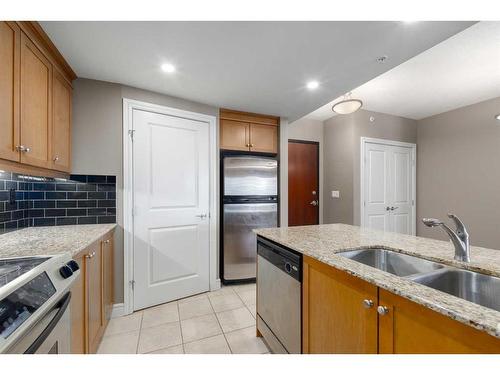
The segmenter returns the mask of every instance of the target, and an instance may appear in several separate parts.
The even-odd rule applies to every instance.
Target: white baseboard
[[[216,279],[214,284],[210,285],[210,291],[214,291],[220,289],[221,287],[221,281],[220,279]]]
[[[116,303],[118,304],[114,304],[113,307],[111,317],[113,318],[120,317],[126,315],[125,312],[125,308],[124,303]]]

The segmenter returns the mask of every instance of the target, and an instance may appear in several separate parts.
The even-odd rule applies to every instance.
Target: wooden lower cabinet
[[[344,353],[381,354],[409,354],[500,353],[500,340],[494,337],[409,300],[384,290],[351,275],[308,257],[304,256],[303,267],[303,353],[323,353],[340,354]],[[386,313],[382,315],[377,313],[378,306],[386,307]]]
[[[72,289],[71,313],[72,339],[72,353],[76,354],[91,353],[96,353],[108,322],[110,318],[113,304],[113,243],[112,239],[113,233],[109,233],[100,240],[95,242],[74,257],[80,266],[81,273],[79,278],[75,283]]]
[[[311,258],[304,256],[303,267],[303,353],[377,353],[377,314],[376,310],[377,288],[370,284]],[[373,301],[373,307],[365,308],[364,300]]]
[[[488,334],[461,323],[409,300],[380,288],[379,293],[379,305],[387,308],[387,314],[379,316],[379,353],[384,354],[435,354],[500,353],[500,340]]]

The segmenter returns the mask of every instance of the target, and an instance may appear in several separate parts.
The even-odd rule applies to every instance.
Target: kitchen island
[[[500,251],[471,246],[471,263],[454,261],[454,248],[449,242],[379,231],[342,224],[325,225],[254,230],[258,236],[303,255],[302,312],[302,347],[304,353],[346,352],[380,353],[429,352],[500,352],[500,312],[454,296],[339,255],[339,253],[359,249],[371,249],[380,248],[429,260],[448,266],[460,268],[498,277],[500,276]]]

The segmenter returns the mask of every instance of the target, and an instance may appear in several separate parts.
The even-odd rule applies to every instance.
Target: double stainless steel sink
[[[411,280],[415,282],[494,310],[500,311],[500,278],[457,268],[446,266],[442,264],[417,257],[379,248],[370,248],[337,253],[339,255],[395,275]]]

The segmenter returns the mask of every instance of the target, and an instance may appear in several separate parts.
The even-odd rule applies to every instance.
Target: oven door
[[[70,311],[69,306],[71,298],[71,293],[67,292],[49,312],[45,315],[16,343],[8,350],[8,353],[15,354],[70,354],[71,350],[71,332]]]

